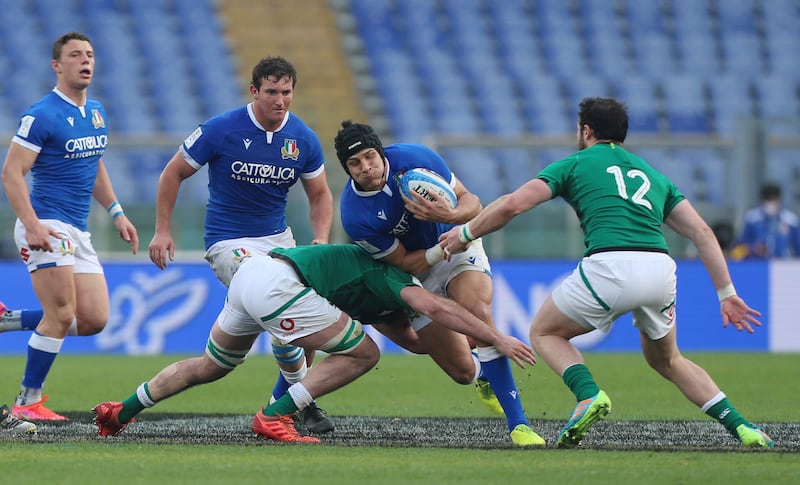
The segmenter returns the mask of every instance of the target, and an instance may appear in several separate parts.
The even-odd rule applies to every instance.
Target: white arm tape
[[[721,302],[724,300],[737,294],[734,287],[732,283],[731,283],[721,288],[717,289],[717,293],[719,301]]]
[[[439,244],[438,244],[426,250],[425,254],[425,258],[427,262],[430,266],[433,266],[444,259],[445,255],[443,250]]]

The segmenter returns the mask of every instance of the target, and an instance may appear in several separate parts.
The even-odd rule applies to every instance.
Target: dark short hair
[[[770,182],[762,185],[760,193],[761,200],[777,200],[781,198],[781,186],[775,183]]]
[[[334,141],[337,157],[345,170],[349,174],[347,166],[347,160],[355,154],[367,148],[373,148],[380,154],[381,158],[385,157],[382,142],[371,126],[366,124],[354,123],[350,120],[346,120],[341,123],[341,128],[338,132]]]
[[[61,56],[63,48],[69,41],[73,40],[77,40],[89,42],[91,45],[91,40],[85,35],[79,32],[74,31],[62,35],[54,42],[52,50],[52,60],[59,60]]]
[[[260,89],[263,79],[272,76],[279,80],[284,77],[289,77],[292,81],[292,87],[294,87],[297,81],[297,74],[293,65],[283,57],[276,56],[262,58],[254,67],[252,71],[252,77],[251,82],[254,87]]]
[[[628,128],[628,117],[627,110],[624,104],[614,99],[610,98],[589,97],[582,100],[579,105],[578,119],[581,126],[588,125],[594,132],[595,138],[602,140],[610,140],[619,143],[623,143],[626,137]]]

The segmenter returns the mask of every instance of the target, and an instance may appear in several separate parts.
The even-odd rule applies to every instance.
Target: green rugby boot
[[[557,442],[557,447],[562,448],[571,448],[576,446],[582,441],[590,427],[596,422],[608,414],[611,410],[611,401],[604,391],[600,390],[594,397],[581,401],[577,404],[568,422],[562,429],[559,434]]]
[[[751,447],[774,448],[774,441],[767,435],[763,429],[755,427],[751,427],[741,423],[736,429],[737,436],[743,446]]]

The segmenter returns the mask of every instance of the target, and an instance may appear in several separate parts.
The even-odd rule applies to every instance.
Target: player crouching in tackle
[[[243,362],[259,334],[266,331],[283,343],[323,351],[330,354],[311,369],[281,397],[258,412],[251,423],[253,432],[265,438],[289,442],[319,443],[319,438],[299,435],[290,416],[319,397],[353,382],[376,364],[380,354],[375,342],[364,332],[358,320],[377,322],[385,316],[399,311],[424,314],[457,332],[488,342],[520,366],[536,363],[532,349],[514,337],[506,336],[486,325],[458,304],[425,290],[416,278],[396,268],[374,260],[355,245],[314,245],[271,250],[269,257],[258,255],[245,258],[232,279],[225,305],[212,328],[204,355],[180,361],[169,365],[122,402],[103,402],[94,407],[98,435],[107,436],[118,435],[145,409],[190,387],[222,378]]]

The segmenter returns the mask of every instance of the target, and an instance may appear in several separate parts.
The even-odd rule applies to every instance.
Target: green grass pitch
[[[122,437],[108,439],[95,436],[89,411],[99,401],[120,400],[178,356],[139,357],[62,355],[58,359],[45,385],[51,407],[72,417],[69,427],[42,425],[37,439],[0,440],[2,481],[6,483],[254,483],[258,482],[317,483],[499,483],[512,480],[543,483],[561,483],[589,480],[595,483],[749,483],[800,477],[800,423],[796,406],[800,354],[734,353],[688,354],[714,377],[738,409],[753,422],[767,424],[779,432],[775,451],[742,450],[729,442],[705,444],[704,440],[728,439],[725,432],[680,395],[674,387],[650,370],[638,353],[608,354],[586,353],[586,359],[597,380],[613,399],[613,413],[590,432],[585,450],[515,449],[504,443],[504,419],[489,417],[470,386],[454,385],[426,356],[385,355],[374,369],[353,384],[318,400],[339,425],[334,437],[323,437],[323,445],[301,446],[261,442],[248,433],[250,416],[265,403],[278,369],[270,356],[254,356],[223,380],[189,390],[144,412]],[[514,370],[528,418],[549,443],[570,412],[575,398],[543,362],[533,368]],[[0,357],[2,402],[11,404],[22,374],[25,359],[20,356]],[[169,432],[158,436],[142,431],[160,422],[178,421],[177,417],[186,417],[199,442],[171,437]],[[208,434],[225,436],[219,441],[202,442],[204,425]],[[663,439],[668,444],[663,446],[647,441]],[[214,421],[224,414],[229,421]]]

